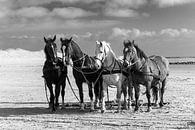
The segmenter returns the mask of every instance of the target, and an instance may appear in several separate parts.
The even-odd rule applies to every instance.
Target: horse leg
[[[55,111],[54,102],[54,96],[52,84],[48,83],[50,84],[47,84],[48,88],[50,92],[50,97],[49,108],[52,108],[52,111]]]
[[[93,97],[92,84],[93,83],[89,83],[88,86],[89,92],[90,102],[90,106],[91,108],[89,109],[94,110],[94,106]]]
[[[66,82],[64,80],[61,85],[62,85],[61,93],[62,101],[62,109],[65,108],[64,102],[65,90]]]
[[[120,112],[121,110],[121,97],[122,89],[122,85],[121,78],[119,82],[118,81],[117,90],[117,98],[118,104],[118,108],[117,112]]]
[[[163,98],[165,89],[166,81],[167,81],[166,78],[165,78],[162,83],[162,85],[160,89],[160,104],[159,102],[160,107],[164,106],[164,103]]]
[[[124,96],[124,109],[127,110],[127,98],[126,100],[127,94],[127,84],[123,84],[125,83],[123,81],[122,88],[122,92]],[[128,103],[129,103],[129,102],[128,101]]]
[[[98,109],[99,105],[100,91],[100,90],[99,86],[100,88],[100,82],[98,81],[94,86],[95,100],[95,104],[94,104],[96,109],[97,107]]]
[[[101,103],[102,101],[101,108],[101,113],[104,113],[106,111],[105,102],[105,98],[107,91],[107,87],[108,87],[106,83],[103,81],[103,88],[101,96],[102,97],[101,100],[102,100]]]
[[[139,84],[134,84],[136,85],[132,85],[134,86],[135,96],[135,107],[134,111],[138,111],[139,109],[139,98],[140,92],[140,88]]]
[[[157,106],[158,96],[158,88],[160,87],[160,83],[157,84],[153,86],[151,86],[153,98],[154,106]]]
[[[131,79],[130,81],[128,77],[128,97],[129,95],[128,102],[128,109],[131,109],[131,103],[134,99],[133,98],[133,85],[131,81]]]
[[[83,91],[82,82],[78,81],[77,79],[76,82],[76,83],[79,90],[80,102],[81,106],[81,110],[84,110],[84,104],[83,95]]]
[[[146,95],[148,102],[148,107],[147,112],[150,112],[151,110],[151,100],[150,102],[151,95],[150,91],[151,87],[151,83],[149,81],[146,85]]]
[[[55,87],[55,107],[59,107],[59,103],[58,100],[60,92],[60,84],[56,84]]]

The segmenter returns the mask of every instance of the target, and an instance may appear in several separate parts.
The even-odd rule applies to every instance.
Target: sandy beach
[[[47,108],[48,106],[45,94],[44,83],[42,76],[42,70],[43,60],[35,60],[36,61],[33,65],[24,60],[19,63],[16,59],[15,62],[8,61],[0,66],[0,88],[1,86],[0,95],[0,128],[3,129],[65,129],[106,129],[195,129],[195,65],[170,65],[170,77],[169,75],[164,99],[168,104],[162,108],[154,107],[150,113],[145,112],[146,110],[146,106],[142,104],[140,111],[135,113],[133,109],[129,110],[124,110],[120,113],[115,113],[116,107],[108,109],[106,113],[102,114],[99,109],[91,113],[88,107],[83,111],[80,110],[78,106],[70,106],[53,113]],[[66,88],[65,103],[71,102],[78,103],[71,90],[67,82]],[[78,90],[74,82],[74,78],[72,76],[72,68],[69,67],[68,75],[76,93],[78,96]],[[110,100],[115,100],[116,89],[109,88],[109,92]],[[84,84],[84,94],[85,102],[89,102],[88,87]],[[141,95],[140,100],[143,100],[143,104],[147,103],[145,95]],[[144,91],[145,87],[142,87],[142,91]],[[60,101],[61,103],[61,96]]]

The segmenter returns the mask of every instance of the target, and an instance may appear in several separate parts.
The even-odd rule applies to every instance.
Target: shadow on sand
[[[46,107],[48,107],[48,103],[44,102],[0,102],[1,107],[0,108],[0,117],[18,116],[23,115],[33,115],[50,114],[61,114],[72,115],[76,114],[77,115],[81,115],[92,112],[96,112],[96,111],[100,110],[100,108],[96,109],[93,111],[90,110],[90,106],[88,101],[88,103],[86,103],[86,109],[84,110],[80,110],[80,108],[79,103],[74,102],[70,103],[66,103],[64,109],[59,109],[62,107],[60,106],[58,110],[54,112],[50,111],[52,110]],[[108,110],[117,109],[117,104],[113,104],[111,103],[108,105],[107,103],[107,108]],[[142,106],[147,106],[147,103],[143,103]],[[134,106],[133,102],[131,105]],[[43,107],[39,107],[39,106],[45,106]],[[159,107],[155,108],[158,109],[158,108]],[[35,106],[39,105],[36,107]],[[169,104],[168,102],[167,104]],[[3,107],[4,106],[6,107]]]
[[[80,115],[91,112],[89,108],[87,108],[84,110],[80,110],[79,104],[78,103],[72,104],[70,105],[69,103],[65,104],[65,108],[63,109],[59,109],[62,107],[60,106],[57,111],[53,112],[48,107],[48,103],[44,102],[0,102],[1,107],[0,108],[0,117],[18,116],[23,115],[33,115],[50,114],[73,114]],[[42,106],[44,105],[45,107],[33,107],[38,105],[40,104]],[[3,107],[4,106],[6,107]]]

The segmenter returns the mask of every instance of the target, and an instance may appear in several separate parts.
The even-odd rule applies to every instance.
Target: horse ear
[[[125,39],[123,42],[124,47],[125,46],[127,46],[129,42],[128,43]]]
[[[56,34],[53,39],[53,43],[56,39]]]
[[[60,41],[63,42],[63,40],[64,39],[60,38]]]
[[[104,45],[103,44],[100,40],[100,46]]]
[[[47,40],[44,36],[44,40],[46,44],[47,42]]]
[[[100,45],[100,42],[98,41],[95,42],[97,43],[95,44]]]
[[[70,42],[72,40],[72,36],[69,40]]]
[[[133,39],[132,44],[134,44],[134,40]]]
[[[125,39],[123,42],[124,47],[126,44]]]

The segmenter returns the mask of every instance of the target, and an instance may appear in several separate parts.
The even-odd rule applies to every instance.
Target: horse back
[[[153,74],[157,75],[160,79],[160,80],[164,80],[169,74],[169,63],[168,59],[164,58],[166,57],[160,56],[151,56],[149,57],[150,61],[150,68]]]

